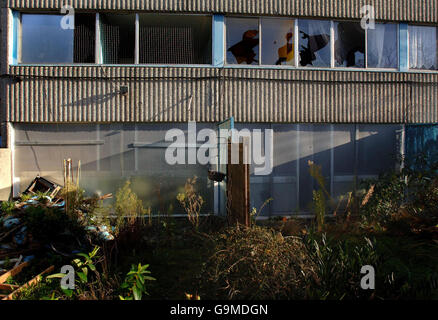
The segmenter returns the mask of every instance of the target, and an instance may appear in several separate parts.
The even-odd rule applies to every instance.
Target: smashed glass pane
[[[227,31],[226,33],[227,41],[227,55],[226,59],[228,64],[258,64],[259,37],[258,24],[258,19],[244,18],[228,18],[226,27]]]
[[[261,56],[263,65],[295,65],[294,60],[294,20],[273,18],[264,18],[261,23],[262,35],[262,52]]]
[[[63,29],[61,26],[61,21],[64,15],[34,14],[22,14],[21,29],[21,63],[73,63],[73,45],[74,29]]]
[[[368,67],[375,68],[397,68],[398,64],[397,28],[397,24],[376,24],[374,29],[368,29],[367,38],[368,47],[367,48],[367,54],[368,58],[367,63]]]
[[[416,26],[409,26],[409,49],[410,53],[409,56],[410,68],[415,69],[438,70],[438,32],[436,27]]]
[[[360,23],[350,22],[334,22],[335,34],[335,62],[337,67],[348,67],[365,68],[365,30],[361,27]]]
[[[304,20],[299,20],[298,24],[299,26],[299,46],[300,66],[330,67],[331,63],[330,38],[330,21]]]

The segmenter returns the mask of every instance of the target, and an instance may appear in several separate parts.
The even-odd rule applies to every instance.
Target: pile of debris
[[[13,266],[17,267],[20,263],[30,262],[35,257],[36,253],[51,251],[64,256],[71,256],[79,252],[84,248],[84,244],[71,232],[64,237],[65,241],[57,239],[47,243],[41,243],[30,231],[30,225],[26,224],[27,219],[26,215],[34,208],[42,208],[42,212],[56,212],[61,215],[67,215],[67,209],[66,202],[69,200],[63,198],[63,187],[42,177],[37,176],[19,198],[14,198],[12,202],[5,202],[0,205],[0,276],[8,271],[7,266]],[[91,203],[105,199],[112,198],[112,194],[108,194],[101,197],[87,198],[82,199],[79,209],[74,209],[77,211],[81,221],[80,225],[83,226],[83,230],[88,239],[92,239],[98,241],[110,241],[115,239],[106,226],[93,224],[92,212],[86,212],[92,207]],[[46,232],[42,229],[41,233]]]

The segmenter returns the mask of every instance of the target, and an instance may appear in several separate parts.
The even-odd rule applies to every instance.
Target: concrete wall
[[[414,21],[428,23],[438,23],[438,2],[434,0],[308,0],[265,0],[261,1],[249,0],[132,0],[73,0],[69,1],[59,0],[4,0],[4,5],[12,8],[23,9],[58,9],[66,3],[71,4],[76,9],[91,10],[95,9],[102,10],[126,10],[176,12],[203,13],[245,14],[264,15],[293,16],[325,17],[347,19],[361,19],[360,8],[365,5],[374,5],[376,14],[376,19],[380,20],[401,21]]]
[[[294,69],[276,70],[253,68],[227,68],[143,67],[80,66],[76,67],[60,66],[10,66],[10,74],[22,75],[23,81],[15,84],[11,79],[7,84],[6,111],[7,122],[20,122],[48,123],[57,122],[184,122],[190,120],[201,122],[218,122],[233,116],[237,122],[360,123],[438,123],[438,73],[413,73],[325,70],[310,70]],[[122,96],[116,90],[122,84],[129,87],[128,95]],[[106,76],[113,77],[112,81],[105,80]]]

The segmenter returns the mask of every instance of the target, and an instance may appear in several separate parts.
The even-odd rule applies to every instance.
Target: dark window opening
[[[352,67],[365,68],[365,30],[361,27],[360,23],[350,22],[335,22],[335,61],[337,67]]]
[[[212,64],[212,22],[211,17],[203,16],[160,15],[144,14],[140,14],[139,55],[139,64]]]
[[[96,14],[76,14],[75,17],[74,44],[74,63],[95,63],[95,38]]]
[[[100,14],[101,28],[101,38],[103,58],[103,64],[135,64],[135,14]]]

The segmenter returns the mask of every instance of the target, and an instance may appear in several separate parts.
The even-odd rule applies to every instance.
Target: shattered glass
[[[348,67],[365,68],[365,30],[361,27],[360,23],[352,22],[334,22],[335,36],[335,63],[337,67]]]
[[[246,18],[227,18],[227,32],[226,30],[227,44],[227,54],[226,58],[228,64],[242,64],[244,63],[249,65],[254,64],[259,64],[259,59],[258,55],[259,47],[259,40],[258,19]]]
[[[331,66],[330,35],[330,21],[304,20],[300,19],[298,24],[299,28],[299,50],[300,66],[329,67]]]
[[[294,20],[289,19],[267,18],[263,18],[261,23],[262,35],[262,52],[261,56],[263,65],[295,65],[294,60]]]

